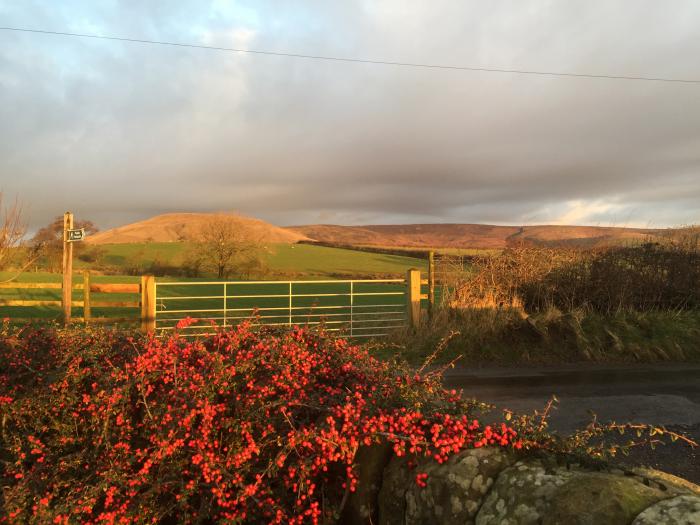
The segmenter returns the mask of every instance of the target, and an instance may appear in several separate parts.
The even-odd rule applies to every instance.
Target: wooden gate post
[[[141,277],[141,330],[145,332],[155,332],[156,314],[156,295],[155,276],[151,275],[145,275]]]
[[[68,230],[73,229],[73,214],[65,211],[63,225],[63,247],[62,270],[63,274],[62,287],[62,302],[64,323],[69,325],[71,318],[72,294],[72,270],[73,246],[71,242],[68,242]]]
[[[407,273],[406,283],[407,285],[407,305],[409,325],[412,328],[418,328],[420,324],[421,310],[421,281],[420,270],[414,269],[410,269]]]
[[[90,272],[87,270],[83,272],[83,316],[85,324],[89,323],[91,316],[91,309],[90,286]]]

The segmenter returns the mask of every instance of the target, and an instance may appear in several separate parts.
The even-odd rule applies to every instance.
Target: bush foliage
[[[482,427],[472,416],[474,407],[440,386],[438,375],[420,375],[376,361],[363,349],[300,327],[288,332],[252,331],[246,325],[194,342],[176,336],[166,339],[95,330],[27,328],[4,333],[0,341],[0,404],[2,423],[2,494],[0,522],[57,523],[313,523],[331,521],[357,483],[355,455],[360,446],[389,443],[397,454],[427,455],[441,462],[460,449],[488,445],[522,447],[515,430],[505,425]]]
[[[646,243],[639,245],[604,247],[593,249],[580,249],[560,247],[510,247],[497,256],[474,257],[472,271],[461,275],[451,287],[455,292],[448,299],[454,307],[511,307],[522,308],[529,312],[541,312],[553,307],[565,312],[583,308],[605,314],[621,310],[651,311],[656,310],[688,310],[700,308],[700,233],[690,232],[681,237],[662,242]]]

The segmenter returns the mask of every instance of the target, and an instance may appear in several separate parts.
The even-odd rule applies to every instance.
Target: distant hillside
[[[663,235],[670,230],[611,227],[546,225],[518,227],[475,224],[427,224],[350,226],[328,225],[315,225],[279,227],[258,219],[232,214],[231,218],[252,237],[264,243],[291,244],[307,240],[349,246],[354,245],[417,248],[473,248],[498,249],[514,243],[595,245],[605,243],[614,243],[626,240],[642,239]],[[96,244],[119,243],[170,242],[196,239],[203,225],[215,214],[199,213],[171,213],[157,216],[146,220],[104,231],[88,237],[88,242]]]
[[[358,226],[314,225],[289,227],[286,229],[317,241],[349,245],[363,245],[393,247],[492,248],[502,248],[510,244],[522,242],[533,244],[564,244],[591,245],[652,237],[663,234],[666,230],[586,226],[565,226],[549,225],[520,227],[473,224],[414,224],[410,225],[374,225]]]
[[[212,218],[214,214],[200,213],[171,213],[156,216],[146,220],[104,231],[88,237],[87,241],[94,244],[151,242],[170,242],[195,239],[208,219]],[[240,215],[231,215],[232,220],[236,221],[248,234],[252,238],[264,243],[278,243],[291,244],[308,238],[304,235],[294,231],[278,227],[261,220]]]

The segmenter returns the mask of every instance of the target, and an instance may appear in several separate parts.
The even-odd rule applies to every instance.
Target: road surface
[[[597,414],[599,421],[638,422],[664,426],[687,433],[700,442],[700,364],[670,364],[628,367],[620,366],[597,367],[581,365],[554,368],[480,369],[457,368],[446,372],[444,380],[448,388],[462,389],[465,396],[523,413],[541,410],[552,395],[556,395],[560,403],[550,418],[550,429],[564,434],[585,426],[590,420],[590,410]],[[670,446],[635,452],[627,461],[637,464],[646,464],[700,483],[700,451],[674,444]]]

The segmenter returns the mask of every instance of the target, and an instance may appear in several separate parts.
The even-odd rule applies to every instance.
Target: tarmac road
[[[447,371],[444,378],[446,387],[464,390],[464,396],[496,405],[498,409],[507,408],[519,413],[527,413],[542,409],[553,394],[559,399],[558,409],[553,412],[549,421],[551,430],[566,434],[589,423],[592,410],[601,422],[614,421],[622,423],[630,421],[664,426],[687,434],[700,442],[700,364],[668,364],[641,366],[614,366],[600,367],[580,365],[553,368],[479,369],[459,368]],[[644,464],[684,477],[700,484],[700,450],[675,444],[651,450],[637,450],[623,461],[633,464]]]

